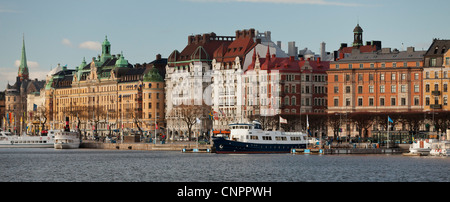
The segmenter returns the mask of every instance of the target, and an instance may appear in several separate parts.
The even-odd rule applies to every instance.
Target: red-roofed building
[[[284,130],[298,130],[305,129],[305,125],[298,124],[301,114],[325,112],[326,108],[326,71],[329,67],[329,62],[320,61],[320,57],[316,60],[295,60],[294,56],[286,58],[279,58],[270,53],[269,47],[265,58],[261,58],[256,52],[253,53],[252,62],[248,67],[243,77],[244,113],[244,117],[248,120],[255,118],[264,119],[268,117],[278,117],[278,115],[288,119],[289,125],[283,125]],[[265,127],[276,129],[279,125],[271,125],[266,122]]]

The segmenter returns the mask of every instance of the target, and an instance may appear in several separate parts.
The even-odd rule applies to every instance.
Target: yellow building
[[[80,129],[84,135],[92,135],[97,134],[101,136],[125,134],[135,134],[141,131],[145,134],[154,134],[155,128],[155,121],[154,117],[155,107],[159,107],[156,111],[158,118],[156,122],[159,127],[164,126],[164,77],[164,68],[167,60],[158,55],[156,60],[148,64],[137,64],[133,66],[125,59],[123,54],[111,55],[109,42],[106,38],[102,45],[102,55],[88,63],[84,60],[75,70],[69,70],[65,67],[55,73],[48,79],[46,87],[46,103],[50,129],[62,129],[65,125],[65,117],[69,117],[71,129]],[[158,133],[164,132],[159,128]]]
[[[430,111],[449,110],[450,108],[448,104],[448,99],[450,94],[448,89],[450,81],[450,76],[449,78],[450,70],[450,51],[446,51],[443,55],[443,62],[442,66],[433,66],[424,68],[424,111]]]

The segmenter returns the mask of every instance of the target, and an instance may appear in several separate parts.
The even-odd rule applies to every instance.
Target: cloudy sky
[[[307,48],[319,53],[319,44],[324,41],[327,45],[327,51],[333,51],[339,48],[339,43],[352,43],[352,31],[358,22],[364,30],[363,41],[381,40],[383,47],[399,48],[413,46],[420,50],[428,48],[433,38],[450,39],[450,27],[447,23],[450,19],[450,1],[444,0],[330,0],[166,0],[162,1],[136,0],[119,1],[115,0],[0,0],[0,90],[4,90],[7,83],[13,84],[17,75],[17,69],[21,55],[22,38],[24,34],[30,77],[44,79],[46,74],[59,63],[73,69],[81,63],[84,56],[87,61],[101,53],[101,43],[107,34],[113,54],[123,53],[126,59],[131,63],[141,63],[153,61],[158,53],[166,58],[175,49],[181,51],[187,43],[187,35],[214,32],[218,35],[234,36],[236,30],[253,28],[262,32],[272,31],[272,41],[282,41],[282,48],[286,50],[288,41],[295,41],[299,49]]]

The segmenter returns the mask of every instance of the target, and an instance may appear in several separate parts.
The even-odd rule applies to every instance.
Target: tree
[[[193,99],[192,101],[187,104],[182,104],[178,106],[174,107],[171,113],[173,113],[172,116],[177,117],[183,122],[186,124],[188,131],[188,136],[189,140],[191,139],[192,131],[193,126],[197,123],[197,119],[202,120],[202,119],[207,120],[208,115],[211,111],[211,107],[207,105],[203,102],[202,105],[194,105]]]
[[[364,112],[356,113],[358,112],[354,113],[351,113],[349,114],[350,118],[350,120],[354,122],[358,130],[360,138],[361,137],[368,137],[368,131],[369,129],[376,117],[374,113]]]

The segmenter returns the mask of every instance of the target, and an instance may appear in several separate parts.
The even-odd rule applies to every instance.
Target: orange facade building
[[[379,51],[368,53],[360,53],[356,48],[351,55],[351,56],[332,62],[328,71],[328,113],[373,112],[389,112],[391,111],[402,112],[422,110],[423,78],[422,74],[423,68],[423,57],[426,51],[415,51],[413,47],[409,47],[406,51],[391,50],[390,48],[384,48]]]

